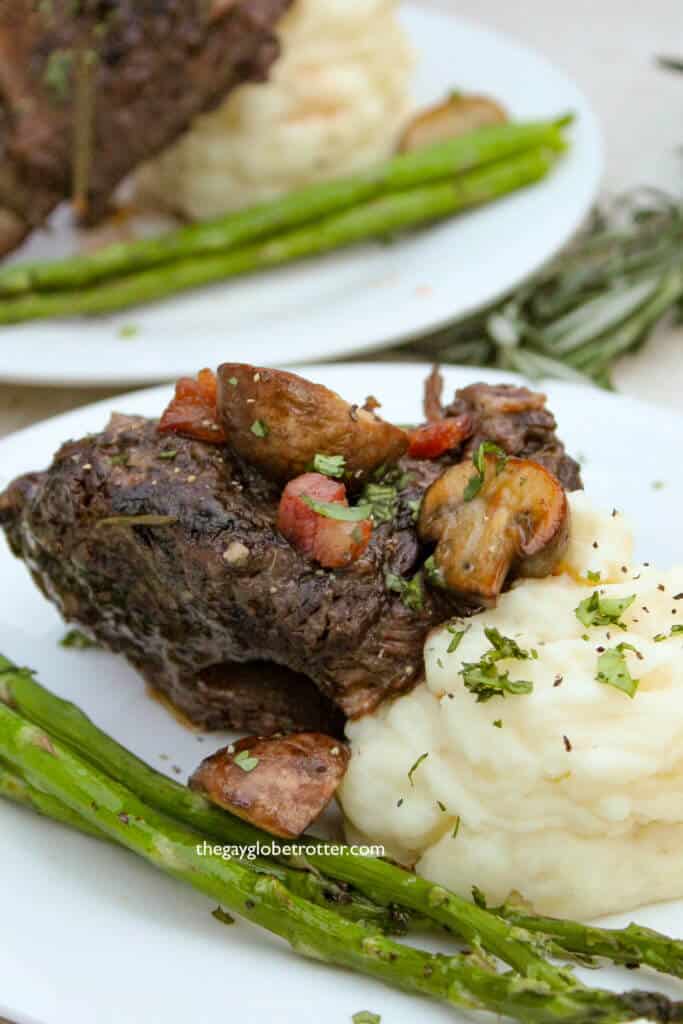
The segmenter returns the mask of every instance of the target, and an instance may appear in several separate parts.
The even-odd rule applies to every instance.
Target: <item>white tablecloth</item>
[[[659,53],[683,54],[683,5],[680,0],[650,0],[644,4],[620,0],[560,0],[554,3],[542,0],[420,0],[427,5],[453,11],[513,35],[541,51],[570,74],[589,95],[601,119],[607,143],[606,192],[613,193],[641,184],[656,185],[676,192],[680,191],[683,167],[683,75],[667,74],[656,68],[653,57]],[[683,389],[683,330],[669,328],[661,332],[638,356],[623,360],[616,373],[616,383],[622,391],[679,408]],[[105,396],[107,390],[24,388],[0,385],[0,436],[38,420]],[[454,67],[454,80],[457,84],[457,60]]]

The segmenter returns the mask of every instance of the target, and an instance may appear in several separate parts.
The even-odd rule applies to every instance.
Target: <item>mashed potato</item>
[[[683,637],[671,633],[673,624],[683,623],[683,567],[666,572],[632,564],[632,534],[621,516],[596,513],[582,493],[571,497],[573,526],[565,573],[548,579],[522,581],[502,597],[497,608],[475,617],[456,651],[447,653],[454,635],[445,627],[433,632],[426,645],[427,683],[347,728],[354,755],[340,794],[350,833],[382,842],[397,859],[416,865],[417,872],[466,896],[476,884],[494,904],[517,891],[541,913],[589,917],[683,895],[683,874],[679,859],[683,833]],[[480,702],[463,686],[462,662],[477,662],[490,647],[483,628],[492,626],[538,657],[497,663],[514,680],[532,681],[533,693]],[[637,597],[621,617],[627,628],[582,625],[574,609],[597,589],[603,597]],[[634,697],[596,679],[598,656],[621,643],[633,645],[622,652],[629,674],[640,682]],[[602,573],[599,584],[585,579],[588,571]]]
[[[342,176],[385,157],[393,149],[408,112],[412,59],[410,49],[396,16],[396,0],[298,0],[279,25],[283,54],[272,70],[269,83],[241,86],[218,110],[199,119],[186,137],[138,174],[138,188],[143,197],[197,219],[210,217],[267,199],[318,180]]]

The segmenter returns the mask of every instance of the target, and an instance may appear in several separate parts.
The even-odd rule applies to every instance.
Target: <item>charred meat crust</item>
[[[264,78],[279,52],[274,28],[292,0],[235,0],[217,17],[206,16],[211,6],[203,0],[79,0],[52,0],[44,5],[31,0],[13,0],[0,6],[0,203],[30,227],[40,224],[61,200],[71,194],[73,181],[76,56],[86,52],[92,60],[95,109],[91,143],[93,156],[88,193],[87,220],[96,221],[106,210],[108,199],[121,180],[142,161],[150,158],[180,135],[196,115],[218,103],[234,86],[244,81]]]
[[[413,505],[448,465],[465,457],[461,450],[435,461],[399,460],[403,477],[395,520],[375,527],[368,549],[359,560],[342,571],[324,571],[293,549],[275,528],[280,488],[226,449],[178,437],[159,436],[156,421],[115,414],[105,432],[63,445],[49,470],[20,477],[0,497],[0,523],[16,556],[25,560],[38,586],[68,620],[78,623],[108,649],[123,654],[151,684],[161,690],[193,720],[208,727],[232,726],[263,734],[281,728],[339,732],[327,722],[332,705],[351,718],[373,710],[382,700],[412,688],[422,675],[422,645],[430,628],[460,610],[445,593],[425,586],[423,609],[410,609],[386,583],[387,574],[412,579],[428,552],[417,543]],[[477,385],[459,392],[448,414],[472,413],[476,437],[491,437],[513,454],[538,459],[560,477],[568,488],[580,486],[578,469],[554,434],[554,418],[531,391]],[[264,686],[250,704],[243,687],[227,685],[224,664],[268,661],[311,679],[322,696],[314,708],[299,681],[296,699],[288,703],[284,687]],[[162,517],[160,525],[102,524],[102,520],[142,515]]]

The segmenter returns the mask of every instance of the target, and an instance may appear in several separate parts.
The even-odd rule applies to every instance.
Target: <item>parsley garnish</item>
[[[414,782],[413,778],[414,774],[419,767],[428,757],[429,753],[428,752],[421,755],[415,762],[410,769],[408,773],[408,778],[410,782],[411,786],[414,786]]]
[[[234,758],[233,763],[242,769],[246,773],[253,771],[259,764],[259,757],[252,757],[249,750],[241,750]]]
[[[485,633],[492,649],[484,654],[478,663],[464,663],[460,673],[463,677],[465,687],[471,692],[477,695],[477,702],[485,702],[497,696],[522,695],[532,692],[534,683],[523,680],[509,680],[509,671],[499,672],[496,662],[507,659],[527,660],[532,656],[520,647],[513,639],[502,636],[496,628],[486,628]]]
[[[330,456],[325,454],[317,453],[313,458],[311,466],[312,470],[321,474],[335,479],[339,479],[343,477],[345,471],[346,463],[345,457],[341,455]]]
[[[500,729],[503,727],[503,723],[502,719],[496,719],[498,720],[494,720],[492,724],[496,728]]]
[[[375,523],[389,522],[393,520],[397,511],[398,493],[396,487],[391,484],[374,483],[368,482],[361,495],[361,501],[370,507],[372,518]]]
[[[447,626],[447,632],[451,634],[452,638],[447,649],[448,654],[454,653],[458,648],[465,634],[471,629],[471,625],[467,625],[464,629],[459,630],[456,626],[451,624]]]
[[[444,803],[440,800],[437,800],[436,802],[439,809],[442,813],[446,813],[446,807]]]
[[[260,438],[264,438],[269,435],[270,431],[266,423],[262,420],[256,420],[252,425],[250,429],[254,435]]]
[[[238,379],[234,376],[228,379],[228,383],[233,387],[237,387],[238,385]]]
[[[597,681],[609,685],[625,693],[633,699],[638,688],[639,680],[632,678],[626,664],[625,653],[629,651],[637,653],[636,647],[627,643],[621,643],[614,648],[608,650],[599,656],[598,661]]]
[[[369,1011],[361,1011],[352,1015],[352,1020],[353,1024],[381,1024],[381,1016]]]
[[[494,442],[486,441],[481,443],[473,454],[472,461],[476,471],[467,484],[464,494],[464,501],[471,501],[479,494],[485,482],[486,462],[486,454],[493,454],[497,455],[496,476],[504,469],[508,459],[507,454]]]
[[[90,649],[97,649],[100,645],[79,630],[74,629],[67,632],[60,641],[60,646],[64,648],[81,650]]]
[[[452,838],[455,839],[457,836],[460,828],[461,820],[460,816],[457,816],[455,822],[452,834]]]
[[[413,499],[407,502],[408,507],[411,511],[413,519],[413,523],[418,521],[423,501],[422,497],[421,498]]]
[[[431,586],[439,588],[445,588],[445,583],[442,571],[436,564],[435,556],[431,555],[424,561],[424,569],[427,580]]]
[[[672,626],[671,631],[667,634],[658,634],[654,637],[654,641],[658,643],[664,641],[682,633],[683,633],[683,624],[679,624]]]
[[[586,577],[589,582],[596,584],[601,581],[601,574],[599,571],[595,572],[588,570],[586,574]]]
[[[407,580],[397,575],[390,573],[385,573],[385,582],[387,589],[396,593],[400,594],[402,602],[408,609],[419,612],[424,608],[423,574],[420,570],[411,580]]]
[[[166,460],[171,461],[176,458],[178,453],[177,449],[168,449],[159,453],[158,458],[162,460]]]
[[[123,339],[130,339],[135,337],[139,334],[140,328],[134,324],[124,324],[119,329],[119,337]]]
[[[301,500],[316,513],[327,518],[333,519],[346,522],[360,522],[369,518],[370,512],[369,506],[365,505],[359,505],[354,507],[350,507],[338,502],[320,502],[306,495],[302,495]]]
[[[609,598],[603,597],[595,590],[591,596],[580,603],[575,610],[575,614],[581,623],[587,627],[613,625],[625,630],[627,625],[620,621],[623,614],[636,600],[636,594],[623,598]]]
[[[219,906],[212,911],[212,916],[221,923],[227,925],[231,925],[235,923],[235,918]]]

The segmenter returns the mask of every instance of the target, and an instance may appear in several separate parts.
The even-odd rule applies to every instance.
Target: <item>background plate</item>
[[[601,141],[595,118],[580,90],[546,60],[509,39],[462,20],[404,5],[403,18],[419,59],[414,93],[417,106],[432,102],[454,88],[486,92],[504,102],[515,118],[544,118],[573,110],[577,115],[570,152],[547,181],[497,203],[388,245],[370,245],[216,286],[116,316],[87,321],[46,322],[0,329],[0,381],[65,385],[133,385],[174,378],[222,360],[244,360],[275,365],[319,359],[366,350],[427,331],[471,311],[508,290],[540,266],[569,239],[596,197],[602,166]],[[32,239],[25,253],[32,258],[51,256],[72,245],[63,209],[53,232]],[[140,330],[134,339],[122,340],[119,328],[133,323]]]
[[[296,957],[281,942],[241,921],[229,929],[212,919],[207,899],[164,877],[124,851],[82,837],[4,803],[0,807],[2,845],[0,884],[3,935],[0,962],[0,1011],[21,1024],[152,1024],[208,1024],[223,1015],[241,1023],[349,1024],[352,1014],[365,1008],[380,1014],[387,1024],[413,1024],[417,1019],[442,1024],[464,1019],[450,1009],[396,993],[375,982]],[[138,676],[121,661],[105,652],[64,650],[58,646],[65,625],[32,584],[23,564],[13,559],[0,540],[0,652],[37,670],[46,686],[75,700],[105,729],[159,769],[182,779],[226,739],[218,733],[207,737],[187,731],[155,701],[149,699]],[[637,525],[638,556],[664,566],[683,561],[683,534],[679,523],[683,484],[678,468],[683,440],[683,418],[630,399],[560,384],[549,387],[550,402],[569,450],[583,458],[586,489],[599,505],[624,511]],[[112,410],[156,416],[170,393],[162,388],[108,401],[56,418],[0,442],[1,488],[16,474],[45,466],[62,440],[101,429]],[[371,391],[384,401],[385,417],[404,422],[419,418],[421,381],[428,367],[370,364],[311,368],[305,373],[357,401]],[[638,922],[683,937],[683,904],[662,904],[637,912]],[[613,971],[585,975],[590,984],[667,989],[667,983],[651,974]],[[447,393],[480,377],[479,371],[446,369]],[[681,984],[668,983],[668,991],[681,997]],[[488,380],[512,379],[491,371]]]

